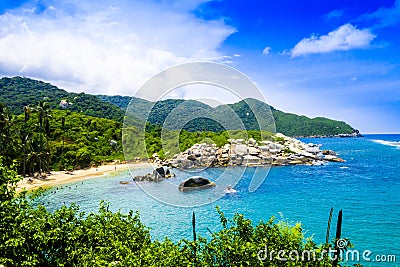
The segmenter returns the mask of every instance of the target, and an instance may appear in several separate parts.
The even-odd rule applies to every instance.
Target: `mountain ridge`
[[[220,131],[226,129],[267,130],[274,131],[274,123],[277,131],[289,136],[327,136],[343,134],[358,134],[358,131],[343,121],[338,121],[321,117],[312,118],[284,112],[276,109],[261,101],[254,99],[247,99],[231,104],[225,104],[213,107],[195,100],[171,99],[155,102],[135,97],[123,96],[94,95],[83,93],[72,93],[45,82],[29,78],[16,76],[12,78],[4,77],[0,79],[0,101],[7,105],[14,114],[21,114],[25,105],[36,104],[40,101],[46,101],[54,109],[65,109],[91,116],[100,117],[122,121],[124,116],[126,107],[130,104],[135,108],[134,116],[138,119],[171,129],[184,129],[190,131]],[[62,99],[66,105],[62,108]]]
[[[359,131],[350,126],[346,122],[334,120],[322,117],[310,118],[306,116],[283,112],[259,100],[250,98],[231,104],[222,104],[214,108],[201,102],[194,100],[172,99],[163,100],[156,103],[138,98],[118,95],[112,96],[101,95],[100,98],[104,101],[118,105],[124,111],[130,102],[132,106],[143,106],[143,101],[145,101],[144,107],[148,109],[153,109],[148,115],[149,122],[158,125],[163,125],[166,116],[175,108],[185,102],[190,101],[198,106],[204,106],[208,107],[201,112],[204,115],[209,115],[206,109],[220,111],[224,108],[228,107],[238,114],[240,119],[246,124],[246,121],[253,126],[247,129],[254,130],[258,130],[254,125],[258,123],[253,116],[246,115],[250,114],[259,109],[266,110],[270,109],[274,118],[276,126],[276,132],[281,132],[286,135],[299,137],[308,136],[338,136],[340,135],[359,136]],[[182,129],[189,130],[195,128],[192,122]],[[158,116],[164,106],[167,106],[167,112],[163,112],[163,116]],[[254,108],[249,108],[246,102],[250,102]],[[141,113],[138,118],[143,120],[144,118]],[[214,131],[224,130],[221,128],[217,128]],[[219,116],[220,121],[224,115]],[[174,124],[170,129],[175,129]],[[131,99],[128,103],[127,99]]]

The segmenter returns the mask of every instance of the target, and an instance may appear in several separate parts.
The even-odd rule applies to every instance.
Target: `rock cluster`
[[[196,144],[187,150],[176,155],[171,159],[164,162],[161,164],[175,168],[181,168],[185,169],[192,168],[227,166],[252,166],[275,165],[275,166],[305,164],[314,165],[320,165],[327,161],[341,162],[345,161],[338,157],[334,151],[328,150],[321,150],[319,145],[311,143],[307,144],[296,139],[288,137],[278,133],[275,136],[275,141],[257,141],[251,138],[246,141],[242,139],[229,139],[229,143],[219,148],[214,144]]]
[[[173,174],[169,172],[171,171],[167,168],[163,167],[160,167],[156,169],[151,173],[149,173],[145,175],[142,175],[133,177],[133,180],[136,181],[142,181],[159,182],[165,179],[166,178],[170,178],[176,176]]]

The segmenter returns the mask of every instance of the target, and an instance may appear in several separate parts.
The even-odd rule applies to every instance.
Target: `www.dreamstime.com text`
[[[369,262],[396,262],[397,258],[395,254],[376,254],[369,250],[365,250],[361,251],[353,249],[342,250],[341,249],[337,255],[337,250],[333,249],[323,250],[317,253],[315,250],[304,250],[300,251],[294,250],[269,250],[266,245],[264,249],[259,250],[257,256],[260,261],[271,261],[275,260],[286,261],[321,261],[329,257],[330,260],[338,260],[342,262],[358,262],[362,261]]]

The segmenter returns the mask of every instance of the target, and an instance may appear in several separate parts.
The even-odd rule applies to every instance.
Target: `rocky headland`
[[[247,140],[239,139],[228,139],[229,143],[219,148],[214,144],[196,144],[187,150],[176,155],[172,159],[162,160],[154,154],[154,163],[173,168],[179,168],[186,169],[193,168],[212,167],[235,166],[268,166],[301,165],[321,165],[327,162],[344,162],[333,150],[322,150],[320,145],[310,143],[308,144],[294,138],[288,137],[279,133],[274,136],[273,141],[257,141],[252,138]]]
[[[331,135],[319,135],[301,136],[296,136],[296,138],[351,138],[364,137],[359,131],[359,130],[354,129],[354,132],[352,133],[346,133]]]

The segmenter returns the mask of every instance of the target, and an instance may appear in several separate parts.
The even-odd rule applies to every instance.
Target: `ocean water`
[[[191,219],[192,211],[196,211],[197,233],[206,237],[210,236],[207,228],[214,232],[222,228],[215,208],[217,204],[230,219],[237,212],[243,214],[255,223],[268,220],[273,215],[278,220],[284,220],[292,223],[301,222],[307,237],[312,235],[316,243],[324,243],[330,207],[334,208],[331,233],[331,239],[335,232],[338,210],[343,209],[342,236],[349,238],[361,255],[366,250],[370,250],[372,261],[377,256],[382,258],[393,254],[396,258],[396,262],[360,262],[365,266],[400,266],[400,135],[367,135],[363,138],[301,139],[306,143],[311,142],[323,145],[322,149],[331,149],[339,153],[346,163],[331,163],[321,166],[292,166],[278,167],[259,169],[269,174],[256,192],[249,192],[248,188],[255,168],[230,168],[225,173],[234,185],[237,176],[243,176],[234,187],[239,193],[235,196],[224,196],[218,199],[226,185],[226,181],[214,188],[191,194],[170,191],[171,185],[176,185],[181,180],[194,174],[174,170],[177,177],[168,182],[123,185],[118,181],[131,181],[131,175],[126,171],[51,188],[34,201],[44,205],[51,211],[74,202],[87,212],[98,210],[100,200],[110,201],[110,209],[125,212],[131,210],[139,210],[144,224],[150,228],[153,239],[162,239],[166,236],[176,241],[182,238],[191,238]],[[195,175],[201,175],[212,180],[225,172],[223,168],[205,169]],[[176,204],[181,202],[185,205],[209,203],[198,207],[179,207],[156,200],[154,197]],[[133,174],[146,174],[150,169],[136,169]]]

